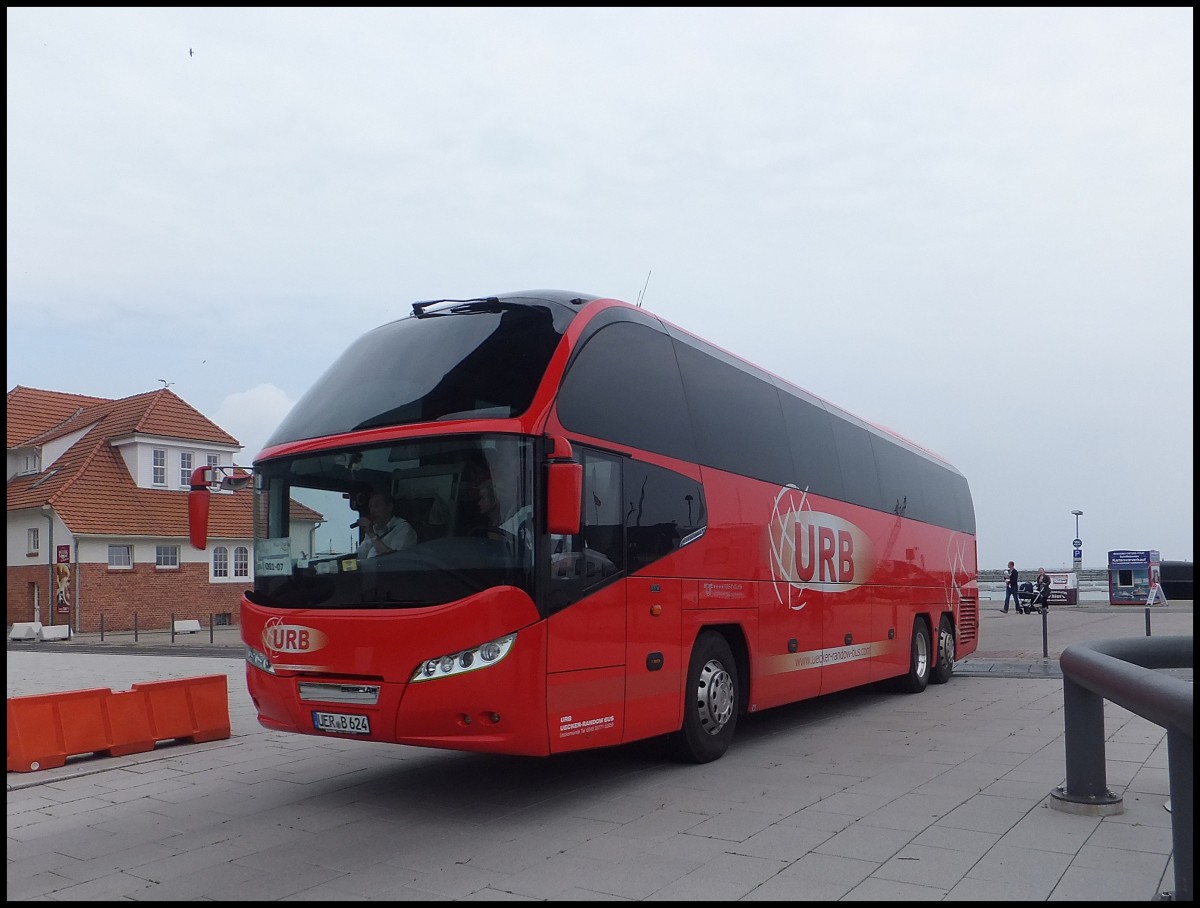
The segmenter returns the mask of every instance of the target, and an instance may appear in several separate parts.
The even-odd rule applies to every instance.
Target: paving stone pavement
[[[866,690],[836,694],[743,718],[731,751],[713,764],[693,766],[668,762],[658,741],[546,759],[479,755],[276,733],[259,727],[246,688],[236,628],[169,641],[168,635],[8,644],[8,696],[99,687],[124,690],[136,682],[212,674],[227,675],[232,738],[205,744],[163,744],[150,753],[121,758],[80,757],[57,769],[8,774],[7,900],[1008,900],[1146,901],[1174,888],[1165,730],[1111,703],[1105,703],[1107,785],[1122,797],[1123,813],[1099,818],[1053,810],[1049,793],[1064,781],[1063,696],[1057,658],[1069,643],[1144,634],[1192,635],[1191,602],[1144,610],[1088,604],[1057,609],[1045,617],[1007,615],[985,600],[978,652],[959,662],[952,682],[910,696]]]

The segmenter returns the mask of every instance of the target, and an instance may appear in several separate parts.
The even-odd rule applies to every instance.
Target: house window
[[[26,453],[23,457],[23,463],[22,474],[33,474],[39,472],[40,468],[40,454],[36,452]]]
[[[166,466],[167,458],[165,449],[153,449],[152,454],[153,469],[152,470],[152,484],[156,486],[162,486],[166,484]]]
[[[130,569],[132,566],[132,545],[108,545],[108,567],[111,569]]]
[[[173,545],[158,545],[156,548],[156,568],[179,568],[179,546]]]
[[[40,550],[40,536],[38,528],[29,528],[27,531],[27,554],[37,554]]]
[[[184,488],[190,488],[191,474],[193,470],[193,456],[192,452],[182,452],[180,455],[180,486]]]
[[[234,548],[233,573],[234,577],[238,577],[245,578],[249,576],[249,551],[247,547],[243,546],[238,546]]]
[[[229,578],[229,556],[228,549],[223,546],[218,546],[213,548],[212,561],[212,574],[214,578]]]

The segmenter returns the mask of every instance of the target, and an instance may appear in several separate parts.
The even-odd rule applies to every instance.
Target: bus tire
[[[914,620],[912,636],[910,646],[910,664],[908,673],[897,679],[901,690],[907,693],[922,693],[926,688],[930,679],[932,655],[932,647],[928,625],[923,618],[919,617]]]
[[[723,636],[713,631],[706,631],[699,636],[692,651],[686,681],[682,728],[669,737],[671,755],[680,761],[701,764],[718,759],[725,753],[732,739],[736,725],[739,693],[737,669],[731,649]]]
[[[952,624],[948,616],[942,616],[939,627],[937,650],[937,659],[929,679],[932,684],[946,684],[952,676],[954,668],[955,652],[955,639]]]

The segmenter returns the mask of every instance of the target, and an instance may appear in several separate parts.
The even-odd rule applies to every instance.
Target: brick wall
[[[50,600],[48,591],[52,589],[48,564],[8,567],[6,589],[6,625],[10,626],[17,622],[28,622],[33,620],[33,605],[29,585],[35,582],[38,586],[42,617],[45,622],[47,618]]]
[[[71,599],[69,615],[51,614],[51,601],[47,591],[49,576],[47,565],[9,568],[7,574],[7,624],[34,620],[28,584],[35,581],[40,589],[41,619],[44,624],[70,624],[79,633],[99,633],[102,615],[106,633],[133,630],[135,611],[139,630],[169,630],[172,613],[177,620],[197,618],[205,629],[209,626],[210,615],[229,616],[229,623],[238,625],[241,594],[248,584],[237,583],[212,584],[209,580],[209,567],[205,564],[184,564],[177,570],[164,571],[151,564],[135,564],[131,569],[115,571],[102,564],[71,566]],[[79,626],[75,627],[76,600],[79,612]]]

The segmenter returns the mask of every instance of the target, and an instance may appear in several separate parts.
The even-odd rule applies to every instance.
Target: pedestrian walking
[[[1011,597],[1015,604],[1017,611],[1020,612],[1021,601],[1018,589],[1018,572],[1015,568],[1013,561],[1009,561],[1006,569],[1004,573],[1005,579],[1005,596],[1003,608],[1003,613],[1008,613],[1009,609],[1009,601]]]

